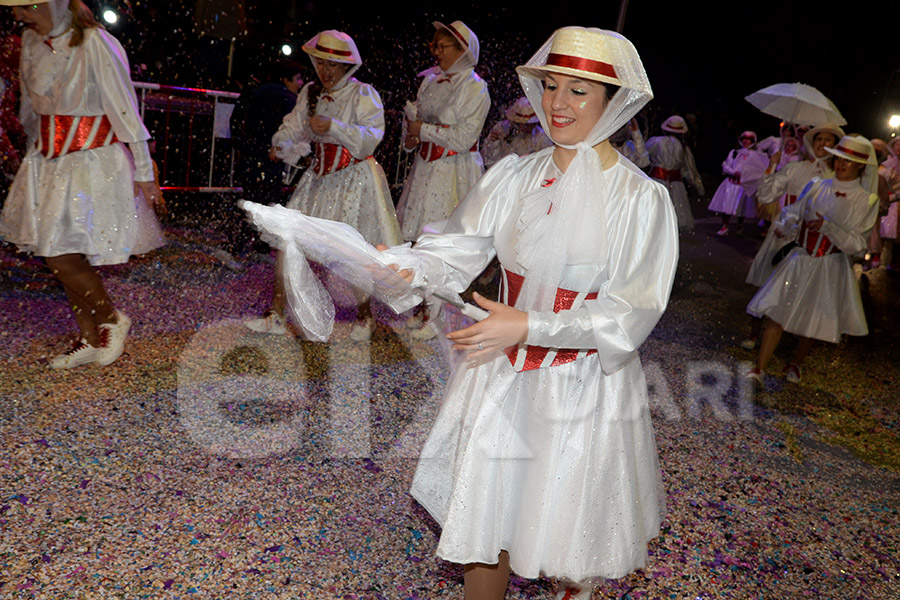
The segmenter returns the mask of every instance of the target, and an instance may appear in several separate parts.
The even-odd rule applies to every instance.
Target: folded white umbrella
[[[280,240],[277,244],[284,253],[284,279],[289,308],[296,321],[307,336],[318,341],[325,341],[330,337],[334,319],[334,305],[329,295],[309,267],[308,260],[319,263],[358,289],[377,298],[399,314],[418,304],[427,296],[434,296],[461,309],[464,314],[478,320],[487,317],[486,311],[472,305],[464,303],[457,293],[447,288],[430,286],[425,289],[413,287],[395,271],[389,267],[389,259],[367,242],[359,232],[345,223],[312,217],[279,205],[267,206],[242,200],[239,205],[246,210],[252,222],[264,232]]]
[[[827,124],[845,125],[846,121],[840,113],[838,109],[827,97],[814,87],[801,83],[779,83],[759,90],[745,97],[748,102],[765,113],[779,118],[791,123],[810,126],[817,126]]]

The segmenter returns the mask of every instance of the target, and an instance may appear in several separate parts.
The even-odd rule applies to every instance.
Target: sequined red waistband
[[[597,350],[560,349],[529,345],[509,346],[505,351],[513,367],[518,371],[522,371],[565,364],[592,354],[596,354]],[[597,299],[597,292],[586,293],[558,288],[553,310],[557,312],[571,309],[585,300]],[[503,286],[501,297],[507,305],[514,306],[524,284],[524,276],[512,272],[504,268]]]
[[[426,141],[421,143],[419,149],[419,154],[423,160],[429,162],[458,154],[457,151],[450,150],[435,143]],[[468,150],[471,152],[478,152],[478,146],[477,142]],[[443,128],[450,127],[447,125],[443,125],[439,124],[436,126]]]
[[[345,147],[335,144],[316,142],[315,147],[316,153],[316,157],[313,169],[316,174],[321,176],[340,170],[368,159],[356,159]]]
[[[118,142],[109,120],[106,116],[41,115],[40,134],[36,142],[36,146],[39,152],[49,159],[53,159],[69,153],[102,147]]]
[[[682,181],[682,176],[680,170],[670,170],[657,166],[653,166],[650,171],[649,174],[651,178],[659,179],[667,181]]]
[[[836,247],[830,239],[819,231],[810,229],[806,221],[802,221],[798,241],[806,250],[810,256],[817,257],[822,257],[831,254],[840,252],[840,249]]]

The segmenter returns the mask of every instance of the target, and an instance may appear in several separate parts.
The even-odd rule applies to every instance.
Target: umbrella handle
[[[461,308],[462,314],[471,318],[477,321],[481,321],[488,317],[490,313],[481,308],[471,304],[465,303]]]

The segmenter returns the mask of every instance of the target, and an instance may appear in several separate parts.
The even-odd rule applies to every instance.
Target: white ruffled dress
[[[647,543],[657,535],[665,509],[645,379],[637,349],[655,325],[666,306],[677,263],[678,239],[675,213],[664,189],[623,158],[604,172],[605,192],[597,201],[608,203],[608,239],[598,240],[588,222],[578,232],[558,232],[570,237],[570,261],[563,274],[561,288],[578,292],[571,309],[552,312],[529,311],[528,344],[549,348],[541,364],[549,365],[569,348],[578,357],[570,362],[521,371],[523,344],[513,360],[505,353],[480,366],[459,369],[448,385],[443,404],[422,452],[411,493],[443,527],[437,555],[457,563],[496,563],[500,550],[509,550],[512,569],[523,577],[556,576],[578,581],[597,576],[616,579],[647,563]],[[549,188],[560,175],[549,148],[530,156],[509,156],[490,169],[449,220],[443,235],[423,235],[413,249],[420,262],[412,265],[428,281],[439,281],[462,291],[496,255],[504,269],[505,292],[502,299],[507,301],[513,274],[528,276],[517,262],[516,241],[529,218],[542,218],[549,209]]]
[[[22,87],[20,117],[29,137],[29,149],[11,187],[0,218],[0,239],[16,244],[20,250],[47,257],[81,253],[94,265],[125,263],[131,255],[143,254],[164,244],[162,232],[149,204],[141,195],[135,196],[134,181],[154,181],[153,171],[146,141],[150,137],[139,116],[136,97],[130,78],[127,57],[119,42],[104,29],[86,29],[83,44],[69,48],[72,29],[48,41],[29,29],[23,33],[21,68]],[[93,149],[80,150],[49,159],[37,150],[41,116],[107,117],[119,142]],[[122,142],[130,144],[130,153]]]

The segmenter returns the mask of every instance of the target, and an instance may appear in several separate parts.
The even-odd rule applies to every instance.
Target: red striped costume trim
[[[800,245],[804,247],[811,257],[822,257],[831,254],[840,252],[840,249],[835,246],[828,237],[817,231],[810,229],[806,221],[802,221],[800,231],[798,238]]]
[[[40,134],[36,142],[36,147],[40,153],[50,160],[72,152],[97,148],[113,144],[119,141],[112,129],[112,125],[106,115],[95,116],[49,115],[41,115]]]
[[[316,157],[313,169],[316,174],[320,176],[335,172],[368,159],[356,159],[345,147],[335,144],[315,142]]]
[[[529,345],[506,347],[505,352],[516,371],[522,371],[565,364],[596,353],[595,349],[586,350],[572,349],[560,349]],[[557,312],[574,308],[581,305],[584,300],[591,300],[597,298],[597,292],[586,293],[558,288],[553,310]],[[524,276],[503,269],[501,296],[503,302],[510,306],[514,306],[524,284]]]
[[[547,56],[546,66],[554,66],[573,69],[597,74],[612,78],[619,79],[614,66],[608,63],[580,57],[552,53]]]
[[[331,48],[326,47],[321,45],[317,42],[315,49],[321,52],[328,54],[344,57],[348,57],[352,56],[352,52],[348,50],[339,50]]]

